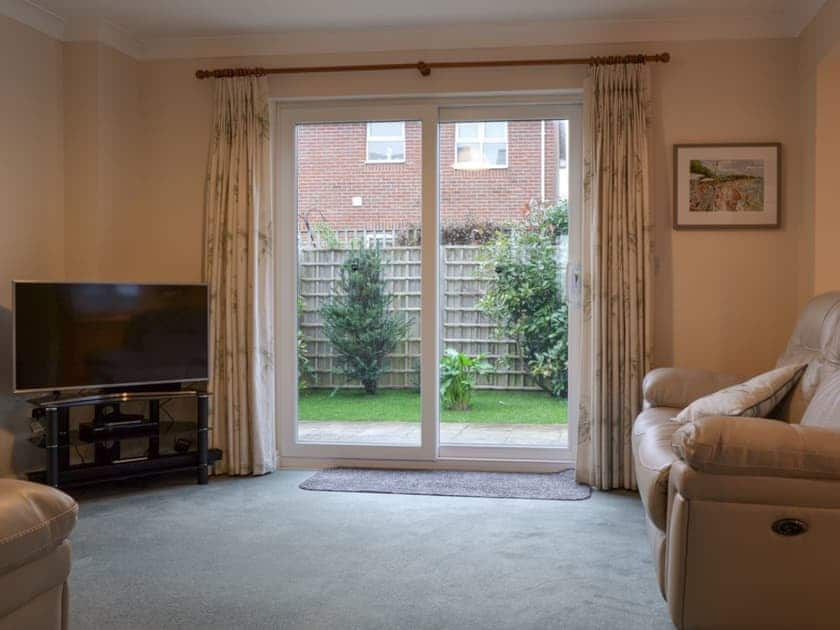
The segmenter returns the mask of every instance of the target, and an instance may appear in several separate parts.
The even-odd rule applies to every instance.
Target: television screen
[[[16,392],[109,387],[204,380],[208,378],[208,293],[206,285],[14,282],[14,371]]]

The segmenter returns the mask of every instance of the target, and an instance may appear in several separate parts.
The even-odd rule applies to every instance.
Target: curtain
[[[600,489],[636,488],[631,449],[631,424],[641,408],[641,382],[651,363],[652,339],[652,226],[648,187],[649,70],[643,63],[593,66],[585,85],[583,231],[581,254],[582,293],[581,298],[581,383],[578,430],[577,480]]]
[[[210,294],[211,344],[211,445],[223,450],[223,459],[214,472],[236,475],[263,474],[274,470],[276,455],[275,444],[272,225],[269,176],[269,122],[266,78],[261,77],[234,77],[215,80],[215,99],[205,196],[205,272]]]

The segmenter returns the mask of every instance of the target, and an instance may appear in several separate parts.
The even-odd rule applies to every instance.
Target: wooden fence
[[[408,336],[389,358],[387,368],[379,382],[381,388],[418,388],[420,375],[420,323],[422,316],[420,299],[421,269],[421,251],[418,245],[400,245],[395,243],[411,241],[397,231],[370,230],[338,235],[339,247],[323,247],[336,244],[331,234],[331,243],[314,242],[301,238],[299,256],[299,295],[302,301],[299,325],[306,342],[311,371],[311,388],[358,387],[358,383],[349,382],[336,372],[335,357],[331,345],[324,335],[320,308],[331,299],[341,266],[349,252],[345,245],[354,242],[376,243],[380,245],[386,289],[393,297],[393,308],[409,317],[413,322]],[[453,348],[471,356],[482,354],[495,368],[493,373],[479,377],[477,387],[484,389],[536,389],[527,375],[516,341],[499,337],[496,323],[484,314],[478,303],[489,287],[488,281],[479,277],[480,253],[481,247],[476,245],[446,245],[441,248],[440,272],[442,283],[441,301],[442,351],[446,348]],[[565,263],[565,246],[560,246],[557,251]]]

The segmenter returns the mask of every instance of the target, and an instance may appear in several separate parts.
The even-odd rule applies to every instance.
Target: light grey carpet
[[[553,473],[529,473],[479,472],[436,470],[402,470],[335,468],[320,471],[299,485],[302,489],[321,491],[426,495],[472,497],[559,500],[584,500],[590,498],[591,490],[589,486],[576,483],[574,469]]]
[[[252,630],[586,630],[591,629],[654,630],[670,628],[666,607],[658,591],[640,502],[636,494],[595,492],[589,501],[541,501],[374,494],[307,492],[297,486],[314,471],[282,471],[261,478],[213,478],[207,487],[193,485],[190,479],[126,484],[117,489],[87,490],[80,497],[80,520],[72,536],[73,568],[70,580],[71,630]]]

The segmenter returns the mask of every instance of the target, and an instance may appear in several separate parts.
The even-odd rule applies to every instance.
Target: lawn
[[[411,390],[381,390],[375,395],[369,395],[360,390],[339,390],[333,394],[333,390],[315,389],[301,393],[298,404],[300,420],[367,421],[420,421],[420,394]],[[567,400],[552,398],[544,392],[520,391],[478,390],[473,393],[470,411],[458,411],[441,409],[441,422],[458,422],[504,424],[565,424],[567,420]]]

